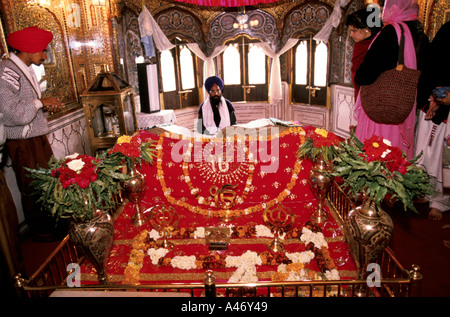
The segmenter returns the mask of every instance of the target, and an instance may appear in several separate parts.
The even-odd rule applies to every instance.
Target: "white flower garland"
[[[225,260],[228,268],[233,267],[237,268],[228,281],[228,283],[249,283],[258,282],[256,265],[262,265],[262,260],[256,252],[247,250],[244,254],[237,256],[227,256]],[[300,240],[306,244],[312,242],[316,248],[329,247],[324,236],[321,232],[315,233],[304,226]],[[193,255],[189,256],[176,256],[171,259],[171,267],[187,270],[196,268],[196,257]],[[304,251],[290,253],[286,252],[286,257],[290,259],[293,263],[299,263],[306,264],[316,257],[312,251]],[[151,248],[147,252],[151,259],[152,265],[157,265],[158,261],[167,254],[169,250],[162,248],[157,249]],[[287,281],[302,281],[310,279],[305,268],[297,272],[290,271]],[[256,225],[256,237],[273,237],[273,234],[269,228],[263,225]],[[340,278],[337,268],[324,273],[327,280],[339,280]],[[197,227],[194,233],[195,238],[205,238],[205,233],[204,227]],[[149,233],[150,238],[156,240],[162,238],[157,231],[153,229]],[[276,271],[282,273],[287,273],[286,264],[280,264]]]

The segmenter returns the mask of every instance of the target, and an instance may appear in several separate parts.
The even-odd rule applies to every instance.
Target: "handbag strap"
[[[404,32],[403,28],[401,24],[399,24],[401,30],[401,34],[399,47],[398,64],[400,65],[404,65],[404,47],[405,39]]]

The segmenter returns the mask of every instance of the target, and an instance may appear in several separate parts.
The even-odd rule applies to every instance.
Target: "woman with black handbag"
[[[420,73],[416,71],[421,69],[424,55],[429,43],[418,20],[419,7],[416,0],[386,0],[383,11],[382,18],[384,26],[373,41],[363,61],[357,71],[354,80],[361,88],[360,93],[355,103],[354,116],[357,122],[355,134],[362,142],[375,135],[390,141],[392,145],[401,148],[410,160],[414,155],[415,104],[418,77]],[[413,80],[408,84],[394,84],[392,78],[382,78],[390,71],[395,70],[399,62],[405,65],[394,74],[399,74],[404,70],[412,74]]]
[[[381,23],[371,26],[368,25],[368,21],[372,22],[370,19],[373,12],[368,7],[354,12],[347,17],[346,22],[346,26],[348,26],[349,37],[351,37],[354,43],[353,46],[351,73],[351,77],[353,82],[355,98],[355,101],[359,92],[359,86],[354,81],[354,77],[358,68],[364,59],[370,44],[375,36],[381,29]]]

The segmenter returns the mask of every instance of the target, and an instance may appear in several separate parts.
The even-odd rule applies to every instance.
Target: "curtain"
[[[323,41],[321,42],[327,43],[329,37],[333,28],[335,28],[339,25],[341,18],[342,14],[342,10],[341,8],[347,5],[350,1],[351,0],[336,0],[332,14],[330,16],[325,23],[321,30],[314,36],[314,40],[319,41]]]
[[[203,72],[203,79],[205,80],[210,76],[217,75],[216,72],[215,65],[213,59],[224,51],[226,47],[225,45],[219,46],[215,48],[212,54],[208,57],[202,51],[197,43],[190,43],[186,45],[193,53],[205,62],[205,64]],[[206,97],[208,93],[204,91]]]
[[[147,8],[144,5],[138,19],[140,32],[141,34],[141,40],[144,46],[146,55],[149,57],[155,56],[154,52],[153,41],[158,50],[162,51],[170,49],[176,46],[170,42],[157,23]]]
[[[268,3],[275,2],[279,0],[177,0],[175,1],[188,3],[197,5],[215,7],[215,6],[232,7],[248,6],[253,5]]]
[[[259,43],[255,43],[254,45],[259,48],[268,56],[272,58],[271,75],[270,79],[269,96],[272,104],[282,99],[281,73],[280,66],[280,56],[293,47],[298,41],[297,39],[290,38],[284,46],[279,52],[275,52],[272,48],[269,43],[265,42]]]

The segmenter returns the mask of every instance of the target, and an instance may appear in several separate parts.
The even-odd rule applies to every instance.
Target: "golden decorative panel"
[[[36,26],[51,31],[54,37],[48,49],[48,59],[44,64],[43,76],[41,80],[41,89],[44,96],[57,96],[66,104],[70,104],[77,101],[77,97],[75,85],[73,80],[72,65],[66,39],[66,35],[63,24],[56,14],[49,9],[38,4],[27,4],[27,2],[18,3],[15,0],[10,15],[14,22],[13,32],[30,26]],[[56,9],[61,8],[58,5]]]

